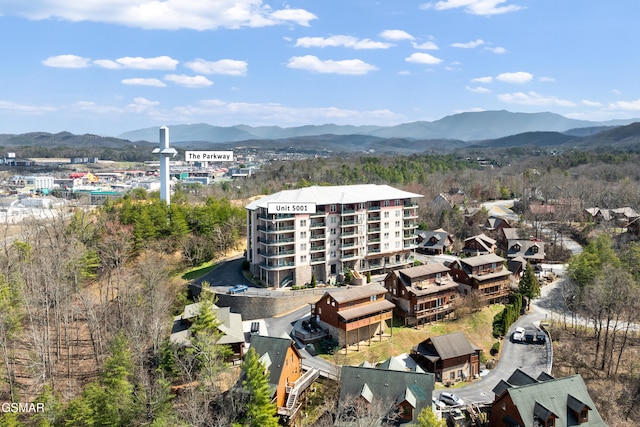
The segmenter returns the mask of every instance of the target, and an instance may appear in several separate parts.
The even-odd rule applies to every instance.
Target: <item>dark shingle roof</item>
[[[265,354],[268,354],[271,364],[269,368],[269,381],[270,385],[277,385],[279,381],[284,364],[287,351],[293,341],[289,338],[281,338],[257,335],[251,337],[251,347],[255,350],[259,357],[261,357]],[[294,345],[293,349],[297,352]]]
[[[453,333],[432,337],[424,341],[417,346],[417,351],[426,356],[434,356],[443,360],[475,353],[476,349],[471,344],[466,337],[463,332],[455,332]]]
[[[421,373],[371,368],[356,366],[343,366],[341,373],[340,401],[345,401],[348,396],[360,396],[363,390],[370,390],[374,400],[379,399],[383,402],[394,402],[399,405],[404,400],[415,406],[414,421],[421,410],[430,405],[435,381],[433,373]]]

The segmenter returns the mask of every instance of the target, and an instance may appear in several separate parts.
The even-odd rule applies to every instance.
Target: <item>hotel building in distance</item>
[[[393,188],[387,185],[364,184],[341,186],[313,186],[299,189],[280,191],[247,204],[247,258],[253,276],[268,287],[284,287],[291,284],[302,285],[310,283],[314,273],[318,282],[334,282],[338,275],[350,270],[360,273],[379,273],[409,265],[412,261],[411,255],[416,246],[417,210],[417,199],[424,196]],[[274,205],[316,206],[307,213],[269,213],[269,205],[274,211]]]

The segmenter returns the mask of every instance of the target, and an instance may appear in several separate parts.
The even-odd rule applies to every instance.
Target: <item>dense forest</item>
[[[640,397],[640,376],[631,356],[638,347],[638,333],[621,326],[638,320],[630,314],[640,312],[632,303],[638,303],[637,247],[626,233],[592,225],[581,216],[585,207],[640,207],[640,158],[634,154],[567,153],[559,155],[508,156],[503,152],[479,162],[477,157],[412,155],[389,157],[372,155],[271,162],[250,179],[206,187],[198,185],[178,186],[169,207],[139,189],[94,211],[77,209],[49,221],[34,220],[17,227],[4,224],[4,244],[0,253],[0,401],[45,401],[46,411],[32,416],[0,414],[0,425],[76,426],[105,425],[254,425],[251,417],[269,417],[271,409],[264,407],[249,413],[247,408],[261,400],[249,391],[234,396],[223,392],[235,378],[224,362],[225,350],[215,345],[214,320],[201,313],[196,341],[188,351],[170,346],[167,339],[173,316],[181,311],[188,298],[182,272],[223,255],[242,245],[246,218],[243,206],[250,197],[303,186],[366,183],[386,184],[424,195],[420,203],[420,221],[422,228],[446,227],[460,239],[479,231],[483,215],[469,222],[466,210],[485,200],[518,198],[517,210],[533,229],[545,223],[545,238],[556,242],[553,232],[569,233],[587,245],[584,254],[569,261],[572,288],[566,290],[568,308],[597,325],[594,329],[580,329],[577,323],[565,325],[569,335],[593,344],[593,350],[576,360],[580,373],[602,388],[617,381],[612,401],[621,402],[614,408],[599,407],[611,425],[623,425],[638,414],[634,411]],[[432,208],[431,201],[439,194],[463,194],[462,202],[449,212]],[[535,203],[557,206],[552,215],[540,217],[528,208]],[[592,302],[618,295],[625,296],[612,302],[607,312],[594,310]],[[568,361],[560,360],[559,369],[571,369]],[[256,377],[254,390],[260,390],[260,377]],[[205,299],[203,306],[215,303]],[[253,368],[244,366],[247,375]],[[613,321],[617,326],[609,333]]]

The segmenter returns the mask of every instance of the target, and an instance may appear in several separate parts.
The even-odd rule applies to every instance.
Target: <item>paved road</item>
[[[196,286],[206,281],[214,288],[221,288],[217,291],[227,292],[228,288],[237,284],[244,284],[250,287],[255,287],[255,285],[245,278],[242,272],[242,263],[245,256],[239,255],[221,262],[219,266],[205,274],[205,275],[193,282]]]

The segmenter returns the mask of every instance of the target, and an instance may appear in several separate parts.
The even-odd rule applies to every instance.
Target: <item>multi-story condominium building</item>
[[[423,196],[393,188],[386,185],[363,184],[346,186],[315,186],[293,190],[286,190],[262,198],[247,205],[247,259],[250,263],[253,275],[269,287],[282,287],[292,283],[300,285],[311,282],[313,274],[318,282],[328,282],[349,270],[361,273],[377,273],[408,265],[416,245],[417,211],[417,199]],[[310,207],[309,212],[294,212],[270,213],[270,204],[289,207],[304,206]]]

